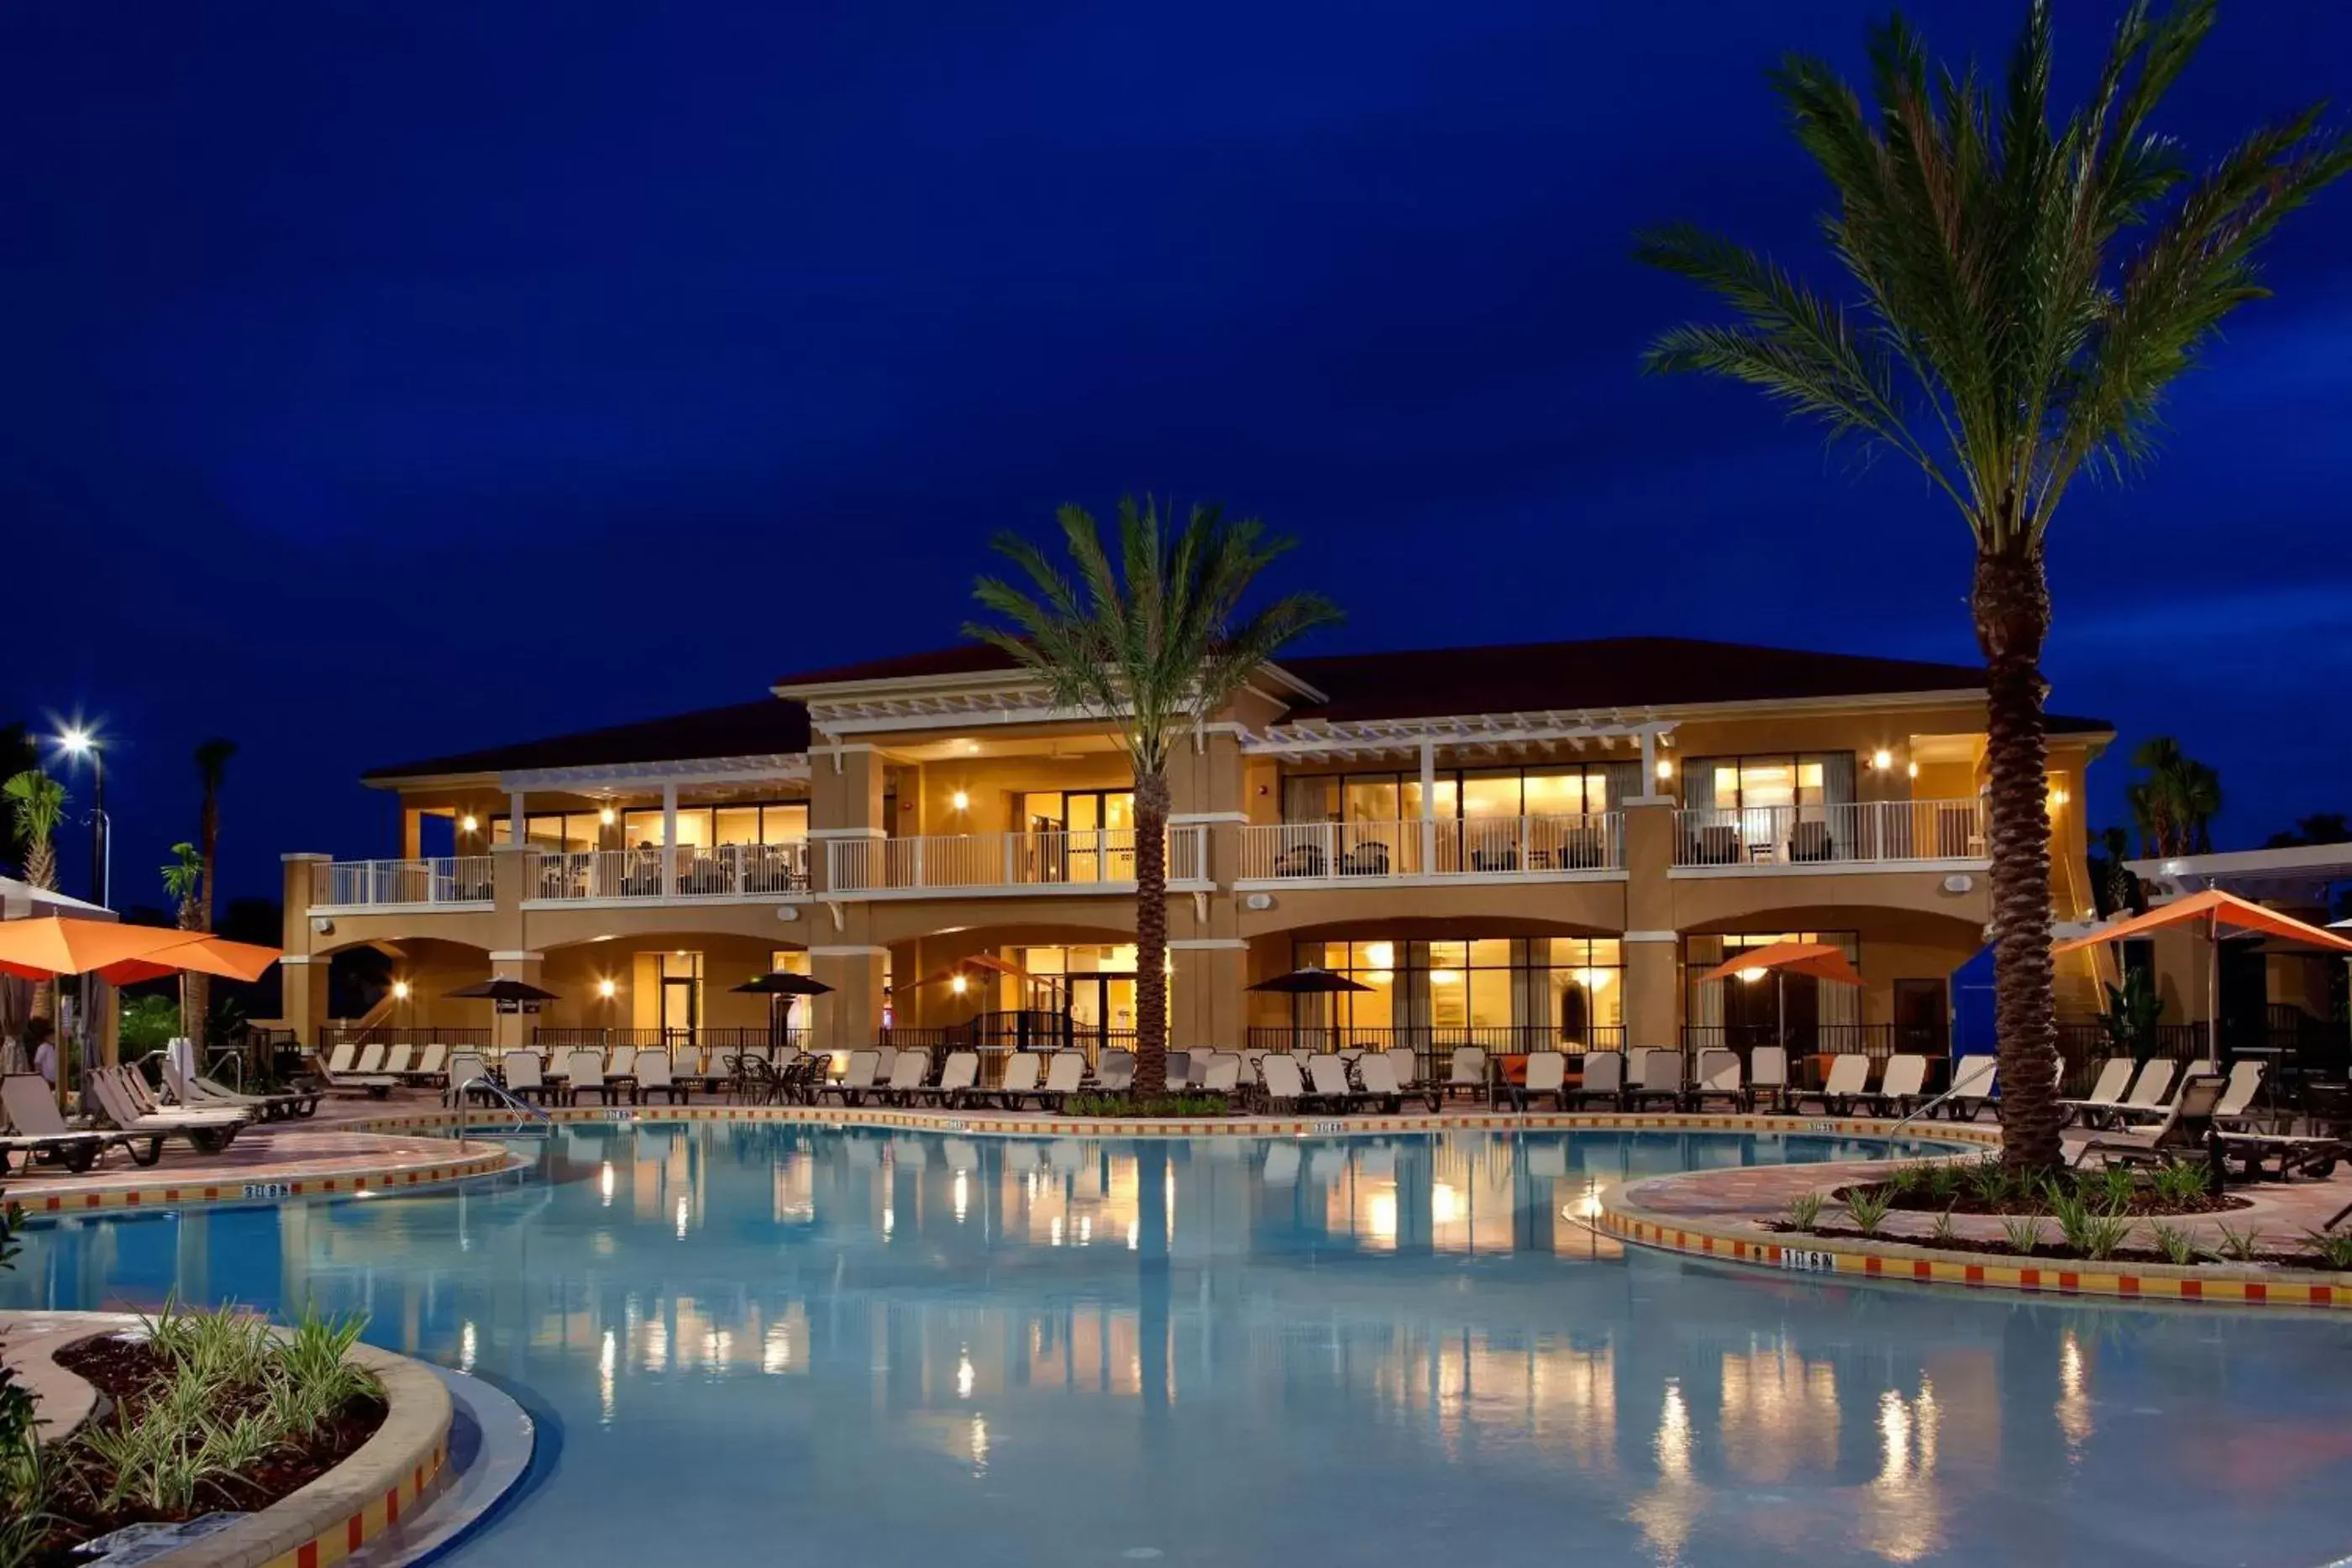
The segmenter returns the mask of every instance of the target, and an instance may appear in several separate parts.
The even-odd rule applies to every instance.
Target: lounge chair
[[[13,1074],[0,1081],[0,1106],[9,1131],[0,1137],[0,1174],[5,1174],[12,1154],[29,1166],[35,1159],[51,1160],[78,1175],[92,1169],[109,1147],[118,1145],[129,1148],[138,1165],[153,1165],[160,1154],[161,1138],[147,1140],[147,1155],[142,1159],[139,1142],[123,1134],[69,1129],[56,1109],[51,1084],[37,1074]]]
[[[856,1106],[875,1087],[879,1059],[877,1051],[858,1050],[851,1051],[841,1077],[823,1086],[818,1092],[819,1099],[828,1094],[836,1096],[844,1106]]]
[[[452,1053],[447,1061],[443,1096],[444,1103],[454,1103],[467,1085],[478,1080],[488,1080],[490,1075],[487,1060],[478,1051],[461,1050]],[[481,1098],[487,1101],[493,1097],[482,1093]]]
[[[518,1050],[506,1052],[501,1061],[505,1090],[520,1101],[536,1101],[542,1104],[552,1103],[559,1088],[545,1078],[540,1054],[534,1050]]]
[[[1070,1097],[1080,1092],[1087,1064],[1084,1053],[1075,1049],[1055,1051],[1047,1067],[1045,1081],[1035,1095],[1042,1108],[1059,1111]]]
[[[312,1116],[322,1095],[313,1091],[256,1095],[232,1091],[202,1075],[183,1073],[173,1060],[166,1054],[162,1067],[165,1086],[182,1106],[197,1109],[234,1109],[247,1111],[266,1121]]]
[[[639,1103],[648,1102],[656,1094],[661,1095],[672,1104],[686,1103],[688,1098],[688,1090],[674,1077],[669,1053],[666,1050],[656,1048],[640,1051],[634,1063]]]
[[[2142,1066],[2129,1091],[2109,1118],[2113,1122],[2137,1117],[2150,1123],[2164,1120],[2178,1099],[2179,1091],[2174,1082],[2175,1064],[2167,1059],[2152,1058]]]
[[[1097,1071],[1097,1088],[1105,1093],[1126,1093],[1131,1090],[1135,1067],[1134,1053],[1122,1049],[1110,1049],[1101,1053]]]
[[[992,1099],[1005,1110],[1015,1110],[1038,1089],[1046,1060],[1040,1052],[1016,1050],[1006,1059],[999,1084],[995,1089],[980,1092],[976,1098]]]
[[[1238,1095],[1243,1061],[1237,1053],[1220,1051],[1212,1053],[1201,1076],[1200,1088],[1205,1092],[1226,1096],[1230,1100]]]
[[[210,1155],[223,1152],[249,1123],[249,1117],[237,1111],[201,1112],[184,1110],[176,1114],[151,1113],[139,1107],[117,1075],[100,1068],[85,1074],[85,1083],[101,1115],[122,1134],[155,1137],[184,1136],[198,1152]]]
[[[629,1045],[618,1045],[611,1048],[605,1070],[607,1078],[626,1080],[635,1077],[639,1048]]]
[[[422,1049],[414,1066],[402,1074],[410,1082],[427,1087],[443,1086],[449,1052],[448,1045],[439,1042],[428,1042]]]
[[[1309,1095],[1297,1057],[1286,1054],[1270,1054],[1261,1063],[1267,1106],[1270,1111],[1297,1111]]]
[[[378,1099],[386,1098],[398,1081],[379,1072],[384,1049],[381,1044],[370,1046],[366,1052],[354,1054],[355,1049],[349,1041],[336,1045],[327,1058],[320,1061],[319,1076],[331,1092],[363,1094]],[[362,1066],[372,1058],[376,1068]]]
[[[2214,1155],[2215,1130],[2211,1119],[2226,1084],[2218,1075],[2197,1075],[2188,1080],[2162,1123],[2148,1135],[2128,1139],[2094,1138],[2076,1150],[2072,1165],[2079,1168],[2091,1155],[2097,1154],[2105,1165],[2148,1165],[2171,1163],[2188,1155]]]
[[[1420,1081],[1419,1053],[1410,1047],[1399,1046],[1388,1049],[1384,1053],[1390,1064],[1393,1081],[1402,1091],[1412,1092]]]
[[[1905,1117],[1927,1098],[1924,1091],[1927,1064],[1926,1056],[1916,1053],[1896,1053],[1887,1057],[1878,1089],[1864,1096],[1878,1113]]]
[[[909,1104],[928,1101],[950,1108],[962,1104],[974,1092],[978,1079],[979,1059],[976,1051],[959,1050],[950,1053],[943,1065],[939,1082],[929,1086],[920,1085],[900,1090],[901,1103]]]
[[[583,1094],[594,1093],[601,1103],[609,1106],[614,1103],[614,1096],[623,1087],[607,1082],[604,1075],[604,1053],[599,1048],[583,1048],[572,1050],[568,1054],[565,1093],[568,1103],[578,1104]]]
[[[2332,1175],[2338,1161],[2352,1160],[2352,1143],[2332,1135],[2290,1135],[2231,1131],[2215,1128],[2211,1143],[2221,1158],[2238,1161],[2250,1179],[2269,1176],[2268,1162],[2277,1161],[2275,1175],[2281,1181],[2299,1174],[2323,1180]]]
[[[415,1048],[406,1043],[387,1047],[385,1056],[372,1071],[401,1082],[406,1078],[415,1053]]]
[[[1611,1109],[1622,1109],[1623,1100],[1625,1058],[1621,1053],[1613,1051],[1587,1051],[1582,1059],[1582,1085],[1570,1092],[1574,1105],[1581,1109],[1600,1101]]]
[[[1483,1048],[1466,1045],[1452,1051],[1449,1075],[1444,1087],[1444,1094],[1449,1098],[1458,1093],[1466,1093],[1475,1097],[1489,1092],[1486,1058]]]
[[[2260,1092],[2265,1073],[2265,1063],[2247,1058],[2233,1063],[2228,1077],[2228,1083],[2214,1113],[2217,1124],[2229,1131],[2242,1132],[2250,1130],[2242,1125],[2251,1116],[2252,1103]]]
[[[1751,1103],[1744,1082],[1740,1061],[1737,1052],[1726,1048],[1706,1048],[1698,1056],[1696,1078],[1687,1099],[1693,1111],[1704,1110],[1710,1100],[1720,1101],[1735,1110],[1746,1110]]]
[[[1818,1103],[1825,1115],[1840,1116],[1849,1114],[1856,1102],[1868,1096],[1869,1058],[1856,1052],[1834,1056],[1827,1079],[1820,1090],[1800,1090],[1790,1096],[1790,1108],[1801,1112],[1808,1102]]]
[[[1763,1106],[1769,1099],[1769,1109],[1776,1111],[1787,1109],[1790,1086],[1786,1049],[1780,1046],[1755,1047],[1750,1053],[1748,1068],[1750,1109]]]
[[[1997,1089],[1998,1058],[1989,1053],[1974,1053],[1957,1058],[1953,1070],[1952,1086],[1943,1100],[1947,1113],[1953,1119],[1976,1120],[1986,1104],[1992,1103]]]
[[[1637,1076],[1627,1088],[1624,1098],[1629,1108],[1638,1111],[1646,1103],[1663,1103],[1669,1110],[1680,1105],[1684,1092],[1683,1057],[1678,1051],[1653,1048],[1642,1059]]]
[[[1434,1092],[1414,1090],[1398,1080],[1392,1053],[1370,1052],[1362,1058],[1359,1065],[1359,1077],[1365,1092],[1377,1097],[1381,1107],[1387,1113],[1394,1114],[1402,1113],[1404,1099],[1410,1094],[1422,1100],[1433,1113],[1437,1108],[1438,1097]]]
[[[1372,1097],[1353,1086],[1349,1081],[1346,1062],[1335,1054],[1321,1053],[1311,1058],[1309,1065],[1309,1099],[1336,1112],[1346,1113],[1356,1109]]]
[[[2078,1119],[2092,1126],[2100,1125],[2103,1117],[2121,1108],[2134,1073],[2134,1064],[2130,1057],[2111,1057],[2105,1061],[2089,1092],[2080,1099],[2062,1099],[2059,1103],[2069,1124]]]
[[[1163,1077],[1166,1087],[1172,1092],[1190,1087],[1192,1082],[1192,1060],[1194,1053],[1188,1051],[1167,1051],[1163,1058]]]
[[[887,1081],[875,1089],[875,1098],[887,1103],[907,1104],[914,1094],[921,1091],[929,1075],[929,1059],[927,1052],[919,1049],[901,1051],[893,1065]]]
[[[362,1046],[354,1069],[355,1073],[362,1077],[384,1075],[384,1067],[391,1048],[383,1042],[371,1042]]]
[[[1556,1109],[1567,1110],[1566,1055],[1555,1051],[1542,1051],[1528,1053],[1523,1083],[1507,1086],[1512,1102],[1524,1113],[1536,1099],[1549,1097]]]

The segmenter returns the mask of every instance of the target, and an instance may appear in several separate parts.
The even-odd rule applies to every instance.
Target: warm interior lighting
[[[600,821],[603,825],[609,826],[614,825],[616,821],[616,811],[610,806],[605,806],[600,810]]]
[[[477,817],[470,812],[462,817],[460,823],[461,830],[469,834],[478,831],[479,824]]]
[[[600,979],[597,983],[598,995],[604,999],[612,999],[616,995],[616,986],[614,980],[608,977]]]
[[[1673,777],[1674,766],[1671,760],[1662,758],[1655,765],[1655,777],[1661,780],[1667,780]]]
[[[2063,787],[2053,787],[2050,791],[2049,799],[2052,805],[2061,807],[2068,803],[2070,798],[2067,790]]]
[[[1461,981],[1460,972],[1450,968],[1435,968],[1429,973],[1432,985],[1444,986],[1457,984]]]
[[[1890,750],[1880,748],[1874,753],[1872,758],[1872,766],[1874,770],[1885,771],[1890,769],[1894,761]]]
[[[392,987],[392,993],[394,999],[400,1001],[407,1001],[411,993],[410,983],[404,980],[395,980]]]
[[[965,994],[969,983],[965,976],[959,974],[951,977],[950,988],[952,993],[960,996]]]
[[[1371,967],[1387,971],[1394,967],[1395,951],[1393,943],[1386,941],[1375,941],[1366,945],[1365,955]]]
[[[1753,983],[1763,978],[1768,972],[1765,968],[1759,967],[1749,967],[1737,972],[1738,978],[1747,983]]]
[[[959,812],[969,809],[970,800],[967,790],[958,789],[951,794],[950,801],[952,808]]]
[[[1919,772],[1919,768],[1916,761],[1912,761],[1907,766],[1908,777],[1914,779],[1917,779]]]

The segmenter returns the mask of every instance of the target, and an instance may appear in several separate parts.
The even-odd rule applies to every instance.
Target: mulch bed
[[[388,1407],[380,1397],[366,1395],[349,1401],[306,1442],[288,1442],[247,1472],[203,1485],[194,1509],[178,1516],[131,1507],[103,1514],[92,1506],[110,1478],[100,1461],[69,1437],[45,1450],[62,1474],[52,1482],[48,1510],[58,1519],[45,1557],[35,1560],[44,1568],[84,1562],[72,1546],[134,1523],[175,1521],[224,1511],[252,1512],[280,1500],[336,1467],[364,1445],[384,1420]],[[94,1422],[135,1418],[169,1378],[167,1364],[146,1342],[106,1335],[79,1343],[56,1354],[55,1363],[91,1384],[104,1396]],[[229,1397],[217,1409],[227,1419],[262,1402],[257,1389],[244,1398]]]
[[[1957,1216],[2018,1217],[2038,1214],[2047,1218],[2051,1212],[2045,1201],[2028,1207],[1988,1205],[1977,1193],[1966,1187],[1949,1201],[1939,1201],[1924,1186],[1895,1192],[1885,1192],[1881,1184],[1863,1184],[1836,1189],[1829,1196],[1841,1204],[1854,1197],[1882,1194],[1890,1199],[1890,1211],[1937,1214],[1948,1210]],[[2158,1218],[2229,1212],[2251,1207],[2251,1199],[2232,1195],[2202,1194],[2173,1200],[2145,1190],[2136,1193],[2123,1212],[2129,1217]]]
[[[2053,1222],[2045,1223],[2045,1232],[2053,1238],[2024,1253],[2011,1248],[2004,1239],[1957,1237],[1946,1242],[1929,1236],[1885,1231],[1869,1236],[1855,1228],[1819,1227],[1804,1231],[1782,1222],[1771,1222],[1765,1228],[1779,1234],[1899,1245],[1928,1249],[2014,1257],[2101,1268],[2121,1263],[2168,1264],[2172,1260],[2155,1249],[2145,1248],[2123,1248],[2097,1260],[2087,1260],[2055,1238]],[[2250,1263],[2327,1270],[2334,1267],[2323,1258],[2309,1251],[2287,1253],[2263,1249],[2245,1259],[2228,1257],[2221,1260],[2230,1264]]]

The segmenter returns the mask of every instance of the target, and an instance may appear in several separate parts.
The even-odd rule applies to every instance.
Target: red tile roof
[[[804,752],[809,745],[810,730],[805,707],[770,696],[750,702],[373,768],[362,777],[368,781],[540,768],[678,761]]]

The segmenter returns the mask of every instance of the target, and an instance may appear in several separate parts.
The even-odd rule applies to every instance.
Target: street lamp
[[[91,887],[93,900],[103,908],[110,905],[110,868],[109,852],[109,824],[104,807],[102,750],[94,731],[78,723],[68,725],[58,737],[59,747],[76,764],[87,758],[93,769]]]

